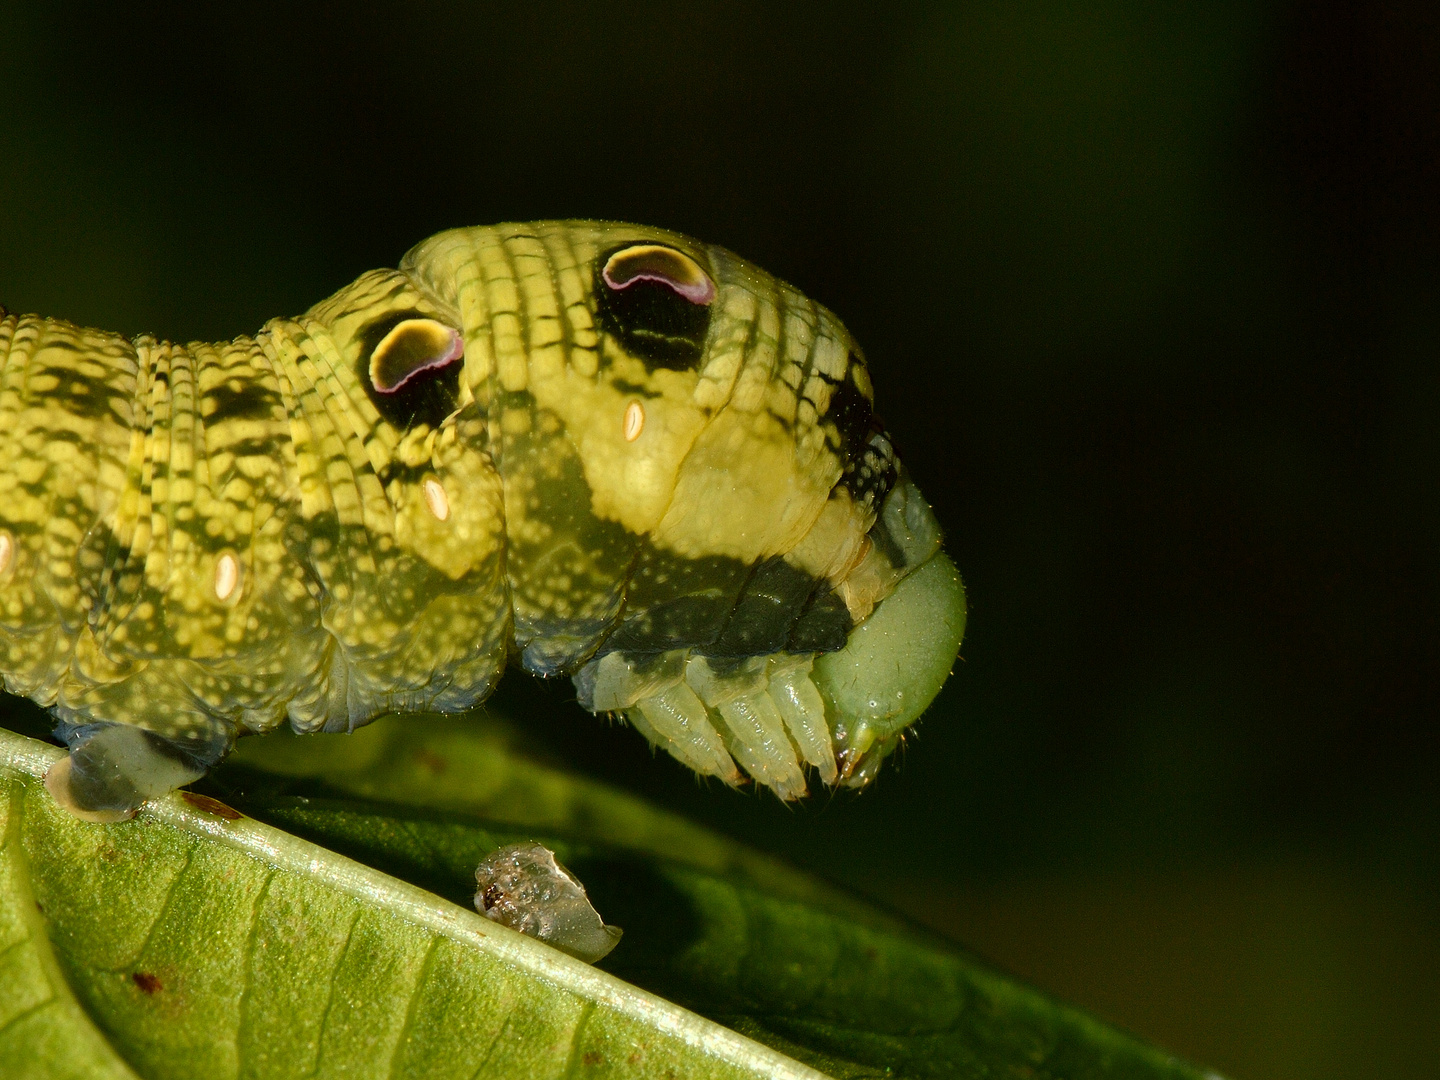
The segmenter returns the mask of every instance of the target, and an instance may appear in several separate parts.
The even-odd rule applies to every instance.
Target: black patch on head
[[[833,388],[827,418],[836,425],[843,470],[841,482],[858,503],[878,507],[893,487],[896,479],[895,459],[883,421],[875,414],[870,403],[855,384],[852,374],[860,360],[851,354],[846,378]]]
[[[716,556],[688,559],[646,544],[626,590],[626,608],[621,622],[600,652],[623,651],[633,664],[645,655],[688,647],[722,665],[778,652],[836,651],[844,645],[852,625],[847,608],[826,583],[774,556],[752,565],[728,557]]]
[[[856,385],[852,373],[859,361],[852,354],[849,359],[846,377],[833,388],[826,417],[835,424],[840,442],[840,454],[848,461],[856,457],[874,433],[884,433],[884,424],[875,414],[872,406]]]
[[[372,382],[370,372],[371,361],[375,348],[387,334],[403,321],[411,319],[434,319],[433,315],[417,311],[390,312],[366,326],[360,332],[361,349],[357,360],[356,373],[370,400],[385,421],[402,431],[424,424],[436,429],[458,406],[461,363],[452,363],[439,368],[418,372],[398,389],[389,393],[378,391]]]
[[[815,593],[795,624],[791,633],[787,651],[796,653],[815,652],[835,652],[843,648],[854,625],[846,603],[827,586]]]
[[[748,657],[773,654],[786,646],[795,623],[810,597],[822,583],[816,579],[777,556],[766,559],[755,568],[718,639],[701,651],[709,657]]]
[[[659,367],[680,371],[694,368],[700,362],[710,323],[710,305],[694,303],[661,281],[635,279],[622,289],[610,289],[604,278],[603,269],[612,255],[624,249],[648,241],[632,241],[610,249],[600,255],[594,266],[594,292],[597,318],[601,330],[615,338],[629,354],[643,361],[650,372]]]
[[[627,655],[706,645],[718,639],[752,570],[750,566],[736,559],[720,556],[686,558],[646,544],[627,587],[624,619],[604,645],[604,652],[623,650]]]

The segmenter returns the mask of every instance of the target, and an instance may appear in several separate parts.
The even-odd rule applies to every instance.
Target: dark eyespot
[[[392,312],[369,325],[360,333],[361,349],[356,370],[372,403],[387,422],[404,430],[423,423],[436,428],[457,406],[464,343],[458,331],[417,311]]]
[[[697,261],[675,248],[648,242],[635,242],[610,251],[597,260],[596,310],[600,328],[614,337],[628,353],[642,360],[650,370],[659,367],[681,370],[696,366],[702,354],[717,287]]]
[[[669,288],[692,304],[707,305],[715,298],[714,282],[693,259],[676,249],[654,244],[637,244],[613,253],[605,263],[602,274],[605,285],[613,290],[623,290],[640,281],[657,282]]]
[[[371,383],[378,393],[394,394],[423,372],[443,368],[463,357],[463,344],[460,334],[450,327],[431,319],[405,319],[399,323],[380,340],[371,355],[369,367]]]

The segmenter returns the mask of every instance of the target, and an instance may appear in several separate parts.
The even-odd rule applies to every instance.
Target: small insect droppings
[[[450,512],[450,507],[447,494],[443,486],[434,478],[424,480],[423,491],[428,507],[435,518],[442,522],[448,519]]]
[[[235,590],[239,582],[240,570],[238,561],[233,554],[226,552],[220,556],[216,563],[215,572],[215,590],[217,598],[222,601],[227,600]]]
[[[157,976],[151,973],[138,971],[131,974],[131,979],[134,985],[144,993],[148,995],[154,995],[163,989],[163,984]]]
[[[643,405],[637,401],[632,401],[626,408],[623,425],[624,437],[627,442],[633,442],[639,437],[643,430],[645,422],[645,416]]]
[[[540,940],[587,963],[594,963],[609,953],[621,939],[621,929],[606,925],[589,901],[583,885],[557,861],[553,852],[534,841],[514,844],[497,849],[482,861],[476,871],[478,888],[474,901],[477,911],[496,922]]]

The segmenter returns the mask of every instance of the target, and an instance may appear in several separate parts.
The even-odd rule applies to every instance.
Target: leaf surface
[[[689,1077],[815,1076],[808,1067],[409,884],[247,817],[203,796],[178,793],[151,804],[133,822],[104,826],[78,822],[54,805],[38,780],[60,751],[0,730],[0,809],[4,838],[6,959],[22,977],[0,981],[0,1062],[23,1061],[31,1076],[132,1076],[155,1078],[578,1076]],[[48,1009],[62,1018],[52,1039],[36,1035]],[[101,1063],[95,1070],[78,1062],[81,1052]],[[43,935],[26,909],[27,905],[44,919]]]
[[[600,782],[548,768],[528,752],[518,730],[493,717],[388,720],[314,750],[299,736],[244,743],[236,765],[264,768],[266,775],[228,793],[258,816],[462,903],[473,893],[473,867],[496,846],[535,838],[547,844],[581,877],[604,918],[625,928],[626,938],[601,965],[630,981],[839,1076],[1127,1077],[1190,1080],[1205,1074],[1009,977],[828,884]],[[285,774],[299,784],[275,784]]]
[[[252,738],[196,793],[179,793],[152,805],[133,822],[107,827],[77,822],[55,807],[37,780],[58,750],[0,730],[1,873],[5,883],[2,945],[31,941],[31,997],[62,1019],[52,1050],[28,1049],[43,1076],[191,1077],[400,1076],[734,1076],[938,1077],[1202,1079],[1202,1072],[1070,1008],[838,889],[606,784],[547,766],[496,717],[385,719],[350,736]],[[499,845],[533,839],[548,844],[585,884],[603,917],[627,931],[599,971],[483,919],[470,910],[476,864]],[[0,1027],[0,1062],[20,1051],[24,1023]],[[63,1073],[73,1046],[103,1062],[91,1072]],[[23,1003],[0,972],[0,1022]]]

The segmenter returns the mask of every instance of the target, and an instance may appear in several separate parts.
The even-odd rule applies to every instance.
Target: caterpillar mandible
[[[930,510],[908,477],[874,411],[870,377],[860,349],[831,312],[732,253],[674,233],[627,224],[569,221],[450,230],[421,243],[393,270],[372,271],[297,318],[272,320],[257,335],[217,344],[133,340],[51,319],[0,314],[0,667],[6,688],[51,708],[70,753],[49,772],[47,789],[77,817],[122,821],[148,799],[203,776],[245,732],[350,730],[390,711],[463,710],[485,699],[511,662],[539,676],[571,676],[584,708],[617,715],[695,771],[738,785],[747,775],[787,800],[805,795],[807,767],[824,783],[863,786],[938,691],[958,653],[966,595]]]

